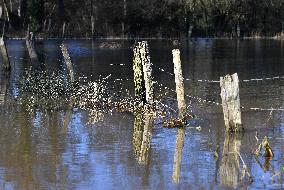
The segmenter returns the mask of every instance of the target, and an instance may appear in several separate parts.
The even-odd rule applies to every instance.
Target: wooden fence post
[[[185,96],[184,91],[184,84],[183,80],[184,80],[182,73],[182,70],[180,56],[180,50],[178,49],[174,49],[172,52],[173,56],[174,70],[175,77],[176,89],[177,96],[178,106],[180,117],[184,118],[186,110]]]
[[[75,80],[73,67],[69,53],[67,47],[63,42],[60,47],[62,52],[63,58],[64,56],[64,61],[66,65],[67,69],[69,73],[71,83],[72,82],[76,81]]]
[[[186,107],[184,91],[184,87],[181,63],[180,55],[180,51],[178,49],[174,49],[172,52],[173,56],[174,70],[176,87],[177,99],[178,102],[179,116],[182,119],[184,119],[186,112]],[[176,142],[176,146],[175,150],[174,159],[173,173],[172,178],[175,183],[179,183],[180,172],[181,168],[182,154],[184,143],[185,133],[185,129],[183,128],[179,128],[177,132]]]
[[[6,45],[3,35],[0,39],[0,49],[2,57],[3,68],[5,71],[9,71],[11,68],[10,62],[7,49],[6,46]]]
[[[143,41],[141,45],[142,45],[142,48],[140,49],[140,53],[142,61],[144,77],[145,86],[146,94],[146,100],[148,104],[153,104],[154,100],[153,84],[152,77],[152,65],[150,59],[149,49],[147,41]]]
[[[141,42],[139,42],[134,46],[133,51],[134,55],[133,60],[134,81],[135,89],[135,97],[139,102],[140,103],[144,103],[146,102],[145,91],[145,84],[143,76],[142,60],[140,54],[141,46]]]
[[[225,77],[221,77],[220,80],[221,94],[223,111],[226,130],[230,132],[235,132],[243,130],[241,118],[240,102],[239,91],[239,82],[237,73],[236,73],[232,75],[226,75]]]

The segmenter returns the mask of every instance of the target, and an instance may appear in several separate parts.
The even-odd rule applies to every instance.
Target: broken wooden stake
[[[152,71],[149,53],[147,41],[142,41],[144,42],[139,42],[134,46],[133,50],[134,54],[133,63],[134,78],[135,90],[135,96],[139,103],[146,103],[152,104],[153,102],[153,87],[152,76]]]
[[[3,68],[6,72],[7,71],[11,70],[10,60],[9,59],[8,52],[6,47],[6,43],[4,38],[3,35],[0,39],[0,49],[2,58]]]
[[[239,91],[239,82],[237,73],[236,73],[232,75],[226,75],[225,77],[221,77],[220,80],[221,94],[223,111],[226,130],[230,132],[236,132],[241,131],[243,130],[241,118],[240,102]]]
[[[74,73],[74,71],[72,63],[67,47],[63,42],[60,47],[61,49],[64,60],[65,63],[69,74],[70,80],[72,82],[76,81],[75,80]]]

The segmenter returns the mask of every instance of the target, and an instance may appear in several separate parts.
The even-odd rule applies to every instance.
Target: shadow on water
[[[149,189],[226,189],[242,188],[261,189],[282,189],[284,176],[284,112],[255,111],[247,109],[242,110],[243,121],[246,132],[242,135],[229,135],[224,133],[223,115],[220,107],[187,97],[187,103],[191,102],[191,109],[198,117],[193,126],[182,129],[165,129],[157,118],[150,115],[138,113],[134,115],[128,112],[118,113],[114,111],[109,111],[101,121],[96,119],[97,112],[90,113],[75,106],[74,102],[69,99],[65,105],[55,109],[50,108],[46,110],[36,106],[27,112],[26,105],[19,103],[23,96],[20,87],[20,82],[25,72],[30,67],[23,41],[8,41],[8,49],[12,64],[12,71],[9,77],[0,74],[0,189],[8,190],[13,189]],[[271,77],[284,75],[284,65],[283,42],[274,40],[228,40],[195,39],[181,43],[181,56],[185,78],[185,90],[186,94],[213,101],[220,102],[220,88],[218,83],[199,83],[200,79],[216,80],[228,73],[238,72],[240,79]],[[78,76],[87,76],[86,80],[94,80],[111,75],[111,79],[124,79],[118,82],[112,81],[108,83],[114,91],[112,93],[117,95],[121,94],[121,88],[126,89],[133,95],[133,81],[131,41],[123,41],[118,49],[99,48],[101,41],[66,41]],[[241,104],[246,108],[254,107],[271,108],[283,107],[284,80],[279,80],[246,83],[240,83]],[[170,41],[149,40],[151,59],[154,65],[153,70],[154,80],[171,89],[175,88],[174,77],[167,73],[173,73],[171,52],[172,46]],[[59,47],[61,41],[48,40],[40,42],[38,51],[43,53],[41,58],[45,63],[44,70],[50,72],[61,71],[67,77]],[[275,155],[270,161],[261,156],[257,158],[252,153],[257,143],[257,139],[261,139],[267,135]],[[156,95],[166,94],[164,103],[176,109],[175,93],[166,89],[160,89],[155,85]],[[254,182],[247,181],[244,175],[244,165]],[[164,72],[157,68],[164,68]]]

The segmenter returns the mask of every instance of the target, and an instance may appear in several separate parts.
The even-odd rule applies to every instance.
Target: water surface
[[[198,117],[185,131],[163,128],[158,119],[154,120],[129,113],[113,113],[108,115],[100,122],[90,123],[91,119],[87,112],[77,108],[64,108],[53,111],[37,109],[30,113],[16,101],[22,96],[19,90],[19,82],[25,70],[30,67],[24,41],[12,40],[7,43],[13,71],[9,77],[0,76],[1,101],[0,106],[0,188],[5,190],[16,189],[22,190],[31,189],[166,189],[226,189],[246,187],[253,189],[284,189],[283,179],[284,165],[284,118],[283,111],[253,111],[248,108],[284,108],[284,79],[244,82],[242,80],[248,79],[284,76],[284,41],[272,40],[227,40],[195,39],[188,41],[183,41],[180,47],[185,84],[186,100],[189,107]],[[76,40],[68,40],[67,44],[74,64],[77,76],[86,76],[91,81],[111,74],[111,80],[120,79],[122,84],[111,83],[117,90],[122,86],[133,94],[132,52],[131,47],[134,41],[117,41],[123,45],[120,49],[99,49],[100,41]],[[220,88],[218,83],[199,82],[199,80],[219,80],[219,76],[235,73],[239,73],[241,105],[245,108],[241,112],[246,133],[235,136],[225,135],[222,108],[216,104],[200,101],[189,96],[220,103]],[[157,83],[155,87],[155,95],[163,98],[168,106],[177,109],[174,92],[161,89],[157,85],[166,86],[171,89],[175,89],[171,51],[173,47],[171,42],[166,40],[149,40],[154,79]],[[41,60],[45,63],[42,69],[52,71],[65,70],[59,46],[61,42],[54,40],[39,41],[38,50]],[[268,136],[275,156],[272,160],[266,160],[262,157],[256,159],[252,152],[258,139],[262,140],[264,136]],[[238,150],[253,181],[247,179],[241,180],[241,173],[244,165],[241,159],[233,150]],[[174,154],[182,156],[181,163],[174,163]],[[178,145],[184,144],[176,149],[176,138]],[[185,137],[181,138],[184,131]],[[197,130],[200,125],[201,131]]]

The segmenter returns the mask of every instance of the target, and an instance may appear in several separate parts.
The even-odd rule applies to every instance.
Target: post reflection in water
[[[153,115],[146,113],[147,114],[137,113],[136,112],[134,122],[133,141],[133,146],[135,157],[139,164],[143,165],[147,165],[149,160],[149,154],[151,146],[152,132],[154,121]]]
[[[221,185],[226,187],[237,188],[239,183],[241,179],[240,156],[239,158],[241,143],[241,135],[239,134],[230,134],[226,133],[223,148],[222,158],[219,173],[220,171],[220,181]]]
[[[1,76],[0,80],[0,105],[5,103],[6,99],[6,97],[8,89],[9,80],[9,76]],[[1,71],[0,74],[1,75]]]
[[[173,172],[172,179],[174,183],[179,183],[180,174],[181,168],[182,155],[183,149],[184,144],[185,130],[184,128],[179,128],[177,131],[176,141],[176,145],[174,157]]]

